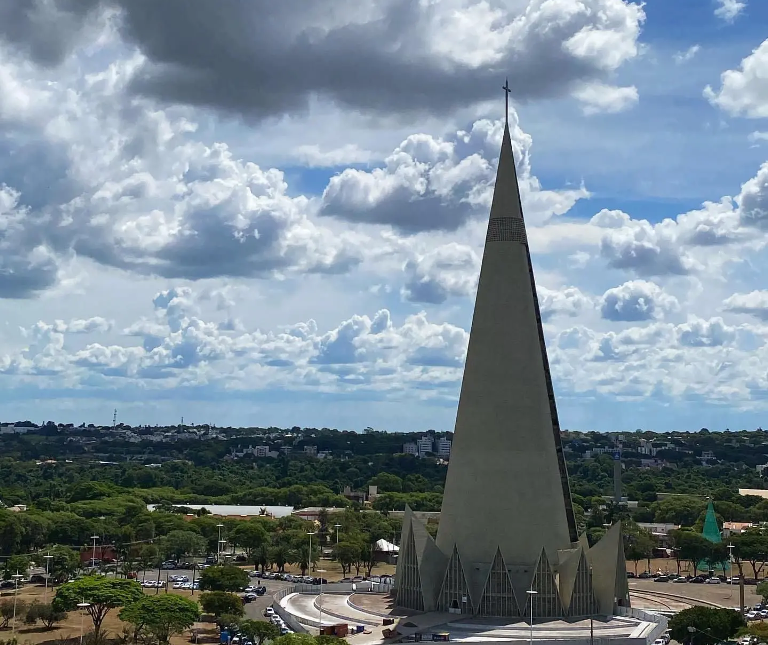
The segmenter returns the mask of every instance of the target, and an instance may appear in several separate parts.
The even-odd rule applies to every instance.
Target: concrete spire
[[[544,547],[550,554],[569,547],[578,540],[562,450],[559,427],[520,198],[509,127],[506,121],[503,137],[458,411],[436,545],[448,555],[456,544],[466,571],[479,565],[490,566],[499,547],[507,565],[535,565]]]

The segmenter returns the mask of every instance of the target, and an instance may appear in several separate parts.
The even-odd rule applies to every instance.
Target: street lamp
[[[221,533],[224,525],[220,523],[216,525],[218,529],[217,555],[217,564],[221,563],[220,562],[220,558],[222,538]]]
[[[90,607],[90,603],[83,601],[77,604],[77,608],[80,610],[81,618],[80,625],[81,629],[80,640],[80,645],[83,645],[84,629],[84,618],[85,610]]]
[[[716,642],[720,640],[716,637],[708,630],[702,630],[690,625],[687,628],[688,632],[692,635],[697,632],[701,633],[711,638]]]
[[[338,548],[339,538],[339,529],[340,529],[342,525],[338,524],[333,525],[336,530],[336,545]]]
[[[96,555],[96,541],[101,537],[97,535],[92,535],[91,538],[93,541],[93,547],[91,563],[91,567],[95,567]]]
[[[323,583],[323,579],[322,574],[326,572],[326,570],[318,569],[315,571],[320,574],[320,589],[319,604],[318,609],[319,607],[319,619],[321,634],[322,632],[322,609]]]
[[[525,592],[529,595],[529,600],[531,608],[530,625],[530,641],[531,645],[533,644],[533,628],[534,606],[534,596],[539,592],[532,589]]]
[[[48,586],[49,570],[49,566],[50,560],[54,557],[49,554],[43,556],[45,560],[45,588],[44,597],[46,603],[47,601],[47,592]]]
[[[17,573],[11,576],[15,583],[14,597],[13,614],[13,618],[12,633],[15,632],[16,616],[17,602],[18,588],[19,580],[23,577],[17,570]]]
[[[317,533],[309,530],[307,533],[309,537],[309,541],[308,564],[308,573],[311,574],[312,572],[312,542],[311,537]]]
[[[732,598],[733,594],[733,549],[736,547],[730,542],[727,546],[729,554],[730,578],[729,582],[730,586],[730,593],[728,598]]]

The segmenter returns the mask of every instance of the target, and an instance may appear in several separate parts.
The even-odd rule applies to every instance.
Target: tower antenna
[[[117,412],[117,409],[114,409],[113,418],[113,425],[112,427],[114,433],[116,429]]]
[[[509,95],[511,91],[508,84],[508,78],[505,79],[505,85],[501,87],[505,92],[505,125],[509,126],[508,125],[508,111]]]

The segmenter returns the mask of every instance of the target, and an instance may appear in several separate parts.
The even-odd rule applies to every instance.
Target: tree
[[[0,602],[0,628],[7,628],[13,618],[15,612],[17,619],[24,617],[27,607],[26,602],[17,600],[14,610],[14,599],[5,599]]]
[[[167,644],[172,636],[183,633],[187,629],[199,618],[200,610],[197,603],[184,597],[172,594],[167,594],[157,597],[144,596],[137,601],[123,608],[119,615],[120,619],[133,625],[135,629],[135,634],[146,633],[159,643]]]
[[[634,562],[634,571],[637,576],[637,567],[639,560],[648,559],[652,556],[653,550],[656,545],[656,541],[651,533],[639,527],[636,523],[630,521],[623,524],[624,534],[624,542],[626,558]]]
[[[71,548],[65,546],[53,545],[42,551],[36,557],[36,561],[39,566],[45,567],[46,559],[44,556],[49,555],[51,556],[48,560],[48,572],[52,579],[57,583],[63,583],[75,574],[80,564],[80,560],[77,552]]]
[[[286,545],[278,544],[271,549],[270,554],[270,558],[273,563],[278,566],[278,572],[284,572],[284,568],[292,556],[291,550]]]
[[[142,570],[142,582],[145,578],[147,569],[159,563],[160,558],[158,547],[152,544],[148,544],[141,547],[139,554],[139,560]]]
[[[335,549],[335,557],[341,566],[343,576],[351,572],[351,568],[355,561],[359,552],[360,546],[352,542],[345,541],[338,544]]]
[[[258,547],[255,551],[252,552],[251,557],[255,567],[261,567],[261,571],[264,572],[265,568],[272,563],[270,547],[266,542]]]
[[[243,600],[238,596],[231,593],[220,591],[213,591],[201,594],[200,599],[200,603],[205,613],[212,614],[217,617],[228,615],[243,616]]]
[[[240,623],[240,630],[243,635],[257,645],[261,645],[268,640],[274,640],[279,637],[280,632],[277,626],[273,623],[259,620],[245,620]]]
[[[273,645],[316,645],[314,637],[309,634],[290,633],[277,638],[272,641]]]
[[[16,573],[25,574],[30,566],[30,560],[29,556],[23,555],[12,555],[6,559],[5,564],[4,575],[5,579],[10,579],[11,576]]]
[[[739,536],[737,542],[740,558],[749,561],[752,567],[756,579],[763,568],[768,557],[768,537],[758,530],[751,530]]]
[[[674,530],[669,532],[681,559],[690,561],[695,575],[701,562],[702,562],[710,556],[712,549],[712,544],[701,535],[690,531],[678,530]]]
[[[690,643],[690,645],[711,645],[713,639],[724,642],[737,633],[746,623],[739,612],[734,610],[696,606],[680,611],[668,621],[672,639],[680,643]],[[695,627],[694,632],[689,631],[687,627]]]
[[[83,578],[66,583],[57,590],[53,603],[57,611],[70,611],[75,609],[79,603],[84,602],[90,603],[86,611],[91,617],[94,627],[94,638],[97,643],[103,620],[112,609],[129,605],[136,602],[144,596],[141,586],[138,582],[130,580],[88,576]]]
[[[248,575],[244,570],[232,565],[219,565],[206,568],[200,575],[200,589],[206,591],[222,591],[233,592],[240,591],[248,585],[249,580]]]
[[[267,542],[268,535],[266,530],[260,521],[252,521],[240,522],[229,534],[229,541],[234,544],[243,547],[246,551],[249,558],[253,552]]]
[[[56,608],[52,603],[35,604],[35,610],[38,621],[39,620],[43,623],[48,630],[53,629],[54,625],[65,620],[68,616],[67,612]]]
[[[170,557],[177,561],[181,559],[184,555],[199,553],[205,549],[207,543],[206,539],[196,532],[187,530],[173,530],[166,535],[162,540],[163,551]]]
[[[768,602],[768,581],[764,580],[756,586],[756,593],[762,597],[764,602]]]
[[[317,645],[344,645],[347,641],[338,637],[334,636],[326,635],[319,635],[314,637],[315,643]]]

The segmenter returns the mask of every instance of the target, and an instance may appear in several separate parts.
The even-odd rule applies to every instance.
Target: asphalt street
[[[293,584],[285,581],[271,580],[264,580],[255,577],[250,579],[253,586],[260,585],[266,586],[267,590],[266,594],[244,605],[246,618],[264,620],[263,612],[267,607],[272,605],[273,599],[273,594]],[[164,582],[171,576],[175,575],[180,576],[188,576],[191,583],[193,571],[184,569],[161,570],[158,577],[158,569],[149,569],[145,571],[139,571],[137,579],[140,583],[143,580],[160,580]],[[199,590],[194,592],[194,596],[198,596],[201,592]],[[196,581],[199,577],[199,570],[194,577]],[[190,591],[183,591],[184,595],[190,595]],[[168,588],[170,592],[172,584],[172,582],[170,582]],[[163,593],[162,587],[158,593]]]

